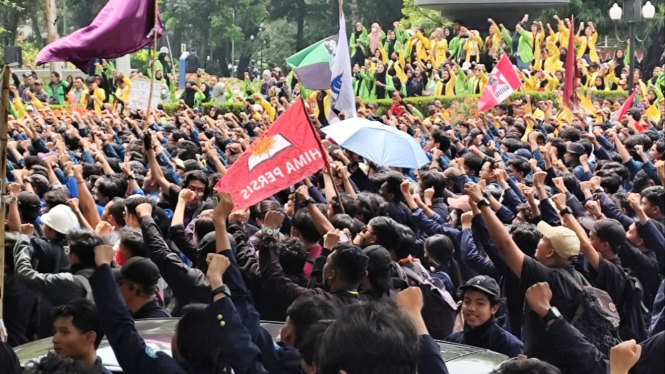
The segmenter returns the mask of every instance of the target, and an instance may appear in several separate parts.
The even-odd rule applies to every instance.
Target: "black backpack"
[[[445,290],[441,290],[427,280],[425,280],[413,270],[406,267],[401,267],[407,277],[409,286],[419,287],[422,291],[424,304],[421,313],[429,334],[435,339],[442,340],[449,336],[453,331],[456,315],[457,306],[451,295]]]
[[[605,355],[609,355],[610,349],[621,342],[619,335],[620,317],[616,307],[608,293],[600,289],[591,286],[585,278],[580,275],[582,279],[582,286],[570,273],[563,269],[553,269],[563,275],[581,294],[581,298],[575,313],[571,321],[572,325],[579,330],[588,341],[593,344]]]
[[[649,314],[648,309],[643,302],[644,294],[644,290],[639,280],[631,275],[629,271],[623,269],[627,276],[626,283],[624,288],[623,301],[619,311],[621,318],[621,322],[619,331],[621,339],[626,340],[635,339],[638,343],[644,340],[648,337],[648,323],[646,319]]]

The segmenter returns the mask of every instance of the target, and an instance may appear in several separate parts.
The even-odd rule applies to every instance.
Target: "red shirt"
[[[317,244],[317,245],[307,249],[308,255],[308,260],[312,260],[312,262],[306,262],[304,266],[303,271],[304,275],[309,279],[312,271],[313,265],[313,260],[320,256],[322,250],[321,246]]]

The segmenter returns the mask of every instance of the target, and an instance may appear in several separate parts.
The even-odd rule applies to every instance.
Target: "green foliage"
[[[208,113],[211,107],[218,107],[221,113],[233,113],[237,116],[246,109],[243,103],[204,103],[203,105],[205,113]],[[178,103],[170,103],[168,104],[164,104],[164,111],[170,115],[174,115],[178,110]]]
[[[29,64],[35,66],[36,57],[39,51],[39,50],[34,44],[27,41],[21,41],[15,45],[22,47],[22,52],[23,64],[24,66]]]
[[[400,22],[407,28],[416,27],[422,27],[427,33],[437,28],[451,25],[450,21],[445,19],[439,11],[425,9],[414,5],[414,0],[404,0],[403,3],[402,12],[404,16]]]

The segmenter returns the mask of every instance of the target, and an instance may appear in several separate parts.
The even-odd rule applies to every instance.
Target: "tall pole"
[[[62,36],[66,36],[67,34],[67,0],[63,0],[62,16],[63,20],[63,29]]]
[[[230,75],[233,76],[235,69],[235,41],[233,38],[231,41],[231,70]],[[235,9],[233,9],[233,24],[235,24]]]
[[[157,42],[158,34],[157,29],[159,21],[158,4],[158,0],[154,0],[154,16],[153,37],[152,56],[151,73],[150,90],[149,88],[148,106],[145,115],[145,129],[151,125],[149,121],[150,117],[152,103],[152,99],[154,87],[155,73],[155,63],[157,52]]]
[[[636,82],[634,80],[635,63],[636,47],[636,22],[633,20],[629,22],[629,48],[628,48],[630,52],[629,59],[628,87],[629,93],[632,93]]]
[[[5,65],[2,71],[2,79],[0,111],[0,171],[1,175],[6,175],[7,165],[8,124],[9,102],[9,90],[10,74],[8,66]],[[4,225],[6,214],[5,210],[7,206],[4,202],[6,191],[6,182],[4,177],[0,182],[0,192],[3,202],[0,206],[0,220],[3,224],[0,227],[0,339],[6,335],[4,324],[2,319],[4,315],[3,308],[5,285],[5,225]]]
[[[58,37],[56,21],[57,17],[56,12],[56,7],[55,0],[46,0],[45,16],[46,20],[47,28],[47,43],[49,44],[55,41]],[[54,62],[50,62],[49,64],[51,72],[55,72],[60,70],[60,63]]]

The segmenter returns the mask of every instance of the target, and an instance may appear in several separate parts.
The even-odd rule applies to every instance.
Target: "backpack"
[[[414,286],[420,288],[422,292],[424,305],[421,314],[431,337],[438,340],[443,340],[453,332],[456,315],[457,306],[453,298],[447,291],[439,289],[430,282],[424,279],[411,269],[405,267],[401,267],[408,279],[409,286]]]
[[[579,330],[588,341],[593,344],[605,355],[609,355],[610,349],[621,342],[619,335],[620,317],[616,307],[608,293],[600,289],[591,286],[585,278],[580,275],[582,279],[582,285],[579,284],[575,277],[563,269],[552,269],[563,275],[581,294],[580,302],[570,323]]]
[[[623,301],[619,311],[621,317],[620,336],[623,340],[635,339],[638,343],[644,340],[648,337],[648,323],[646,319],[650,312],[643,302],[644,294],[644,290],[639,280],[631,275],[630,272],[623,269],[627,276],[626,283],[624,288]]]

